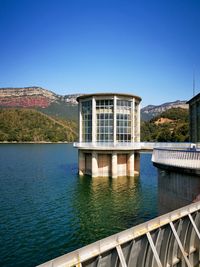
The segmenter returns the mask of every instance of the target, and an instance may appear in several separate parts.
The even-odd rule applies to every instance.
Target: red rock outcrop
[[[0,106],[5,107],[38,107],[45,108],[49,106],[52,102],[57,101],[59,97],[55,94],[52,92],[39,87],[28,87],[24,88],[1,88],[0,91]]]

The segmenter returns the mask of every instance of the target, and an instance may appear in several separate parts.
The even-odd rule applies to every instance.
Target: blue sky
[[[59,94],[106,92],[120,92],[136,94],[142,97],[142,105],[158,104],[179,99],[188,101],[192,96],[192,78],[194,68],[196,79],[196,93],[200,92],[200,46],[200,0],[145,0],[132,1],[126,0],[32,0],[0,0],[0,87],[22,87],[36,85],[49,89]]]

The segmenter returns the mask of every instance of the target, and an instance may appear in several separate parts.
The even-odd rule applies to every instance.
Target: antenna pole
[[[193,69],[193,98],[195,95],[195,71]]]

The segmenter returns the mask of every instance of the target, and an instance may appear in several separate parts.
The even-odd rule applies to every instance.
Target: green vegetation
[[[69,121],[52,117],[35,110],[21,108],[2,108],[0,111],[0,141],[17,142],[65,142],[63,141],[72,142],[77,139],[77,122]],[[164,112],[160,115],[152,119],[148,122],[141,122],[141,141],[178,142],[189,141],[188,110],[180,108],[173,108]]]
[[[141,141],[145,141],[172,142],[182,142],[189,141],[189,127],[188,110],[180,108],[173,108],[164,112],[158,116],[152,119],[148,122],[142,122],[141,125]]]
[[[29,109],[0,109],[0,141],[4,141],[29,142],[42,142],[40,141],[49,142],[55,142],[64,141],[71,142],[77,140],[77,126],[75,122],[56,119],[35,110]]]
[[[67,120],[72,120],[78,122],[78,105],[73,105],[68,103],[64,103],[60,101],[61,102],[54,102],[50,104],[51,105],[45,108],[35,108],[39,111],[48,115]]]

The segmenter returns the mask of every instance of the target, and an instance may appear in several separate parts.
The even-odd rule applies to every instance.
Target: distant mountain
[[[33,108],[46,114],[52,116],[65,119],[70,120],[78,121],[78,107],[76,98],[82,94],[59,95],[49,90],[44,89],[40,87],[32,86],[34,87],[14,88],[0,88],[0,107],[14,107]],[[142,121],[147,121],[167,110],[173,108],[179,108],[188,109],[188,106],[185,101],[178,100],[173,102],[169,102],[159,105],[149,105],[141,109],[141,117]]]
[[[34,108],[40,111],[49,115],[53,115],[54,116],[77,121],[78,111],[76,98],[81,94],[76,94],[64,95],[64,96],[56,94],[54,92],[44,89],[40,87],[32,86],[34,87],[14,88],[0,88],[0,107],[11,107],[30,108]]]
[[[147,121],[161,114],[161,113],[166,111],[172,108],[179,108],[186,109],[186,111],[189,107],[188,104],[185,103],[188,101],[182,101],[178,100],[173,102],[169,102],[159,105],[149,105],[141,109],[141,118],[143,121]]]

